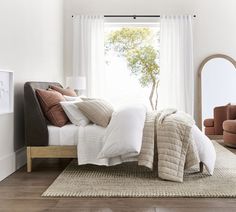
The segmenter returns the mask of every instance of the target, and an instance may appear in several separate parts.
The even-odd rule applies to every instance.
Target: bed
[[[196,165],[200,162],[203,162],[206,167],[211,167],[211,171],[207,171],[213,175],[214,165],[214,160],[211,156],[215,157],[215,151],[211,148],[214,148],[209,139],[204,137],[204,134],[199,130],[190,116],[174,109],[166,109],[162,111],[145,112],[144,106],[137,106],[139,105],[125,107],[112,113],[111,120],[107,127],[97,125],[92,122],[85,126],[77,126],[69,123],[61,127],[57,127],[49,123],[42,110],[35,91],[38,89],[47,89],[53,85],[62,87],[59,83],[53,82],[27,82],[24,87],[25,119],[25,130],[27,149],[27,171],[32,172],[32,159],[37,158],[78,158],[78,165],[89,164],[111,166],[125,162],[133,161],[137,161],[139,165],[145,166],[152,169],[154,162],[154,143],[157,142],[158,166],[158,170],[164,163],[163,170],[167,167],[175,172],[180,172],[177,179],[173,179],[173,174],[162,178],[182,182],[184,166],[187,165],[188,159]],[[92,100],[84,100],[82,104],[92,104]],[[204,165],[200,163],[200,172]],[[90,113],[94,113],[95,107]],[[211,149],[211,154],[207,151]],[[205,143],[204,139],[209,140]],[[182,160],[179,162],[175,159]],[[175,168],[181,166],[182,168]]]

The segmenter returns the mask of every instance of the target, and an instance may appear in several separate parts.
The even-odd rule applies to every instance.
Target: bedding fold
[[[153,169],[156,163],[158,167],[158,176],[163,179],[168,180],[179,182],[183,181],[184,170],[198,164],[200,161],[198,155],[197,149],[192,136],[191,129],[194,124],[194,120],[188,115],[186,113],[180,112],[174,109],[168,109],[160,111],[147,114],[144,130],[143,134],[144,134],[142,146],[141,151],[139,157],[138,164]],[[154,160],[155,152],[155,148],[157,153],[157,161]]]
[[[146,168],[153,169],[153,165],[155,152],[155,123],[157,112],[155,111],[151,111],[153,112],[147,112],[144,127],[143,132],[143,136],[141,150],[138,159],[138,165],[148,167]]]
[[[158,176],[163,179],[168,180],[179,182],[183,182],[184,170],[189,168],[200,163],[198,154],[193,138],[191,131],[192,126],[195,124],[194,120],[187,114],[182,112],[170,110],[170,111],[163,110],[158,113],[157,116],[158,121],[156,127],[157,138],[156,140],[157,144],[158,160]],[[165,118],[160,120],[163,115],[165,112]]]
[[[178,182],[183,182],[184,169],[185,170],[199,164],[202,160],[206,166],[209,173],[213,174],[215,159],[215,151],[210,141],[204,142],[204,138],[198,135],[203,133],[196,129],[195,122],[188,114],[172,109],[168,109],[160,111],[145,112],[146,110],[139,106],[135,106],[122,109],[114,113],[110,123],[107,128],[100,127],[96,125],[88,126],[79,128],[78,153],[78,161],[79,165],[84,164],[92,164],[110,166],[119,164],[124,162],[137,161],[139,165],[144,166],[152,170],[158,168],[158,177],[162,179]],[[211,154],[211,159],[206,155]],[[201,142],[195,140],[201,138]]]

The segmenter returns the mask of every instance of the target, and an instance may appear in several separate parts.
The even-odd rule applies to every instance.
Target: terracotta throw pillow
[[[95,100],[91,100],[75,103],[84,115],[92,122],[103,127],[107,127],[108,123],[109,124],[113,111],[113,107],[107,102],[103,100],[99,99],[93,99]]]
[[[62,94],[63,95],[69,96],[73,96],[76,97],[77,96],[74,90],[70,88],[62,88],[58,86],[50,85],[49,87],[53,90],[54,90]]]
[[[36,94],[38,98],[42,109],[45,115],[50,122],[54,125],[60,127],[64,126],[69,120],[60,104],[61,101],[65,101],[65,99],[62,94],[56,91],[50,90],[37,89],[36,92]]]

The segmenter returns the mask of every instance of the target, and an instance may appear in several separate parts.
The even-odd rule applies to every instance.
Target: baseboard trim
[[[0,168],[1,166],[0,173],[0,181],[1,181],[13,173],[20,168],[26,164],[26,148],[24,147],[14,152],[9,154],[5,156],[0,158]]]

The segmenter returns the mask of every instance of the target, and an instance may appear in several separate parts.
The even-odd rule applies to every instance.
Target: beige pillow
[[[92,100],[75,103],[84,115],[92,122],[103,127],[107,127],[108,123],[109,124],[113,111],[113,107],[107,102],[103,100],[99,99],[96,99]]]

